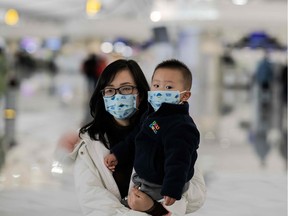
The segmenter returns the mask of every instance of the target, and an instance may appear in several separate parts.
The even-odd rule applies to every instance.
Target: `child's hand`
[[[175,203],[176,199],[174,198],[172,198],[168,196],[164,196],[164,204],[167,206],[169,206]]]
[[[107,168],[113,172],[115,171],[115,168],[118,163],[118,161],[115,155],[113,154],[108,154],[106,157],[105,155],[104,162]]]

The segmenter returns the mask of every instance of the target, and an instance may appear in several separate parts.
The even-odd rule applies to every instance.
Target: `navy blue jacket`
[[[194,172],[194,165],[197,158],[197,150],[199,146],[200,136],[199,132],[193,120],[189,114],[189,103],[179,104],[173,104],[163,103],[156,113],[150,105],[148,110],[143,116],[138,127],[121,143],[120,143],[110,150],[118,159],[119,163],[130,159],[135,152],[134,168],[139,177],[153,183],[162,185],[161,195],[171,197],[178,200],[181,199],[183,187],[193,176]]]

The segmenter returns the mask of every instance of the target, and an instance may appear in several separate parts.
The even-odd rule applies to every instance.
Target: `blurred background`
[[[203,207],[191,215],[206,216],[258,216],[287,216],[287,0],[281,0],[86,0],[25,0],[0,0],[0,188],[0,216],[28,215],[33,216],[72,216],[81,215],[73,184],[73,164],[67,157],[68,151],[62,143],[63,137],[68,137],[90,118],[88,112],[88,102],[95,77],[90,76],[86,66],[97,62],[98,74],[109,63],[119,58],[134,59],[139,63],[149,82],[155,66],[164,59],[176,58],[186,63],[192,71],[194,78],[190,103],[191,113],[201,133],[201,139],[198,162],[203,172],[207,187],[207,199]]]

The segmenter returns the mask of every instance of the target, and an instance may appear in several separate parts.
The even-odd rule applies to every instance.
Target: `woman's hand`
[[[136,188],[132,188],[128,196],[128,204],[130,208],[136,211],[140,211],[143,212],[147,211],[153,207],[154,203],[154,201],[146,194]]]

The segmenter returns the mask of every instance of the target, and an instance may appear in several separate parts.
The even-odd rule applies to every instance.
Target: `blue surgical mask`
[[[151,104],[155,111],[157,111],[163,103],[178,104],[180,103],[180,92],[178,91],[148,91],[148,102]]]
[[[136,105],[136,101],[137,95],[135,94],[136,95],[132,95],[134,94],[126,95],[117,94],[111,97],[103,97],[104,101],[105,108],[107,112],[108,112],[116,118],[119,119],[126,119],[130,117],[137,111]]]

